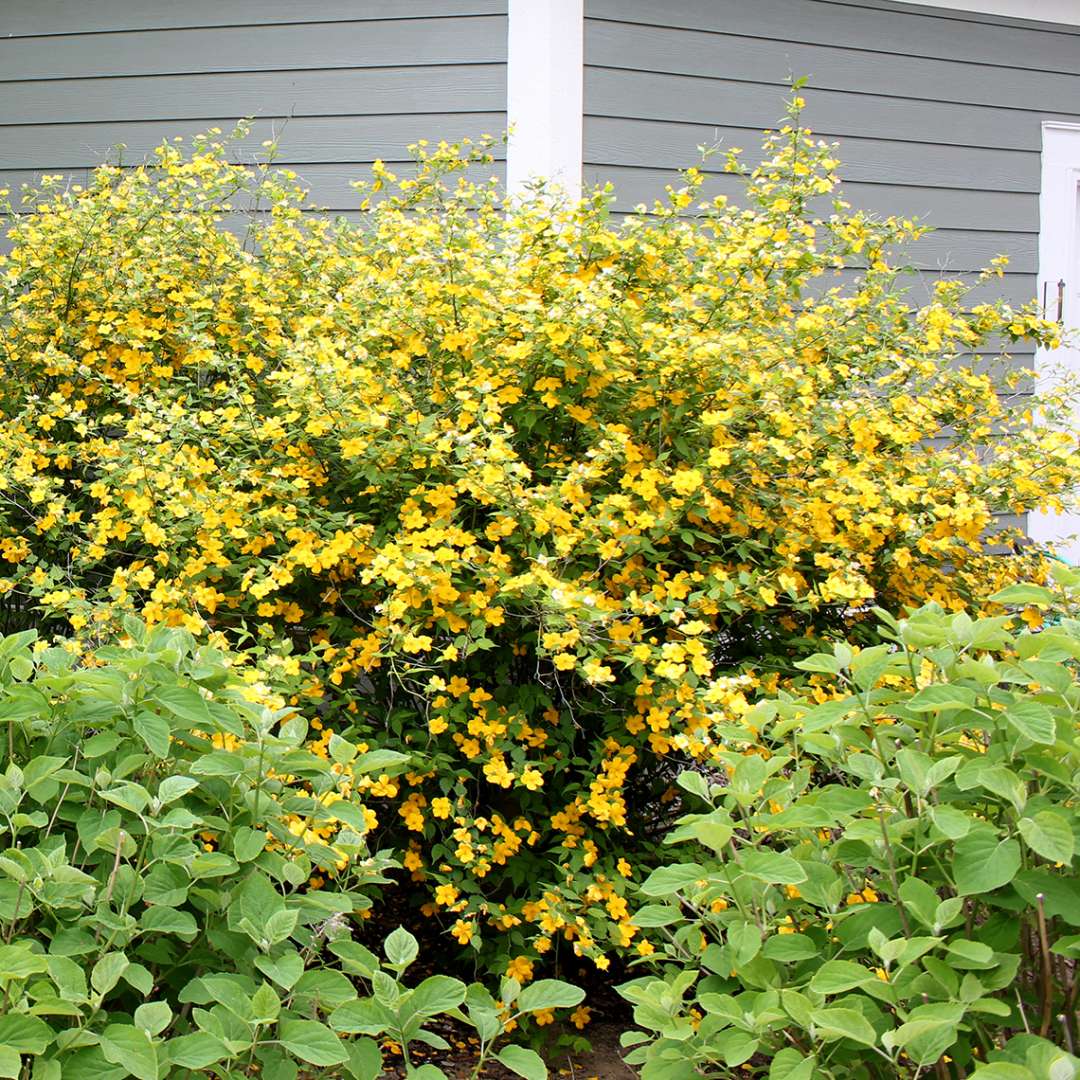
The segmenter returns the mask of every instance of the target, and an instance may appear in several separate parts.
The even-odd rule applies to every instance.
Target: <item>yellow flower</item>
[[[440,905],[445,906],[450,906],[454,904],[459,896],[459,892],[457,888],[450,884],[443,884],[438,886],[435,891],[435,902]]]
[[[533,979],[533,961],[525,956],[519,955],[511,960],[507,966],[505,973],[507,977],[515,979],[519,983],[523,984]]]

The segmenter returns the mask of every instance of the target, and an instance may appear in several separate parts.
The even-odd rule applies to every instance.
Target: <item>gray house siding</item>
[[[376,157],[390,163],[407,160],[406,145],[417,140],[500,134],[506,125],[506,0],[316,0],[302,5],[290,0],[5,0],[0,5],[0,186],[14,189],[44,172],[69,174],[76,183],[100,160],[139,161],[164,138],[193,135],[215,125],[228,132],[240,117],[255,117],[251,137],[235,151],[240,161],[255,155],[264,139],[278,139],[277,162],[295,169],[310,186],[312,201],[338,211],[356,207],[357,196],[349,186]]]
[[[845,195],[854,205],[881,213],[916,215],[937,229],[911,252],[924,274],[976,272],[998,253],[1011,258],[1006,278],[978,291],[1020,302],[1035,297],[1042,119],[1080,120],[1080,29],[867,0],[585,0],[585,182],[613,180],[618,193],[617,211],[656,196],[678,167],[697,162],[699,144],[738,145],[750,161],[762,129],[777,122],[789,78],[807,76],[805,122],[822,138],[840,140]],[[731,177],[719,177],[711,190],[738,191]]]

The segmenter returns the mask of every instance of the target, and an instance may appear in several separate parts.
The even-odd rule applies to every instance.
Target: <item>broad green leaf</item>
[[[164,1048],[171,1062],[183,1068],[195,1070],[202,1070],[230,1056],[229,1050],[220,1039],[206,1032],[199,1032],[170,1039]]]
[[[805,1057],[801,1052],[789,1047],[780,1050],[773,1058],[768,1075],[768,1080],[810,1080],[814,1077],[817,1061],[815,1057]]]
[[[345,1064],[345,1068],[355,1080],[376,1080],[383,1075],[383,1064],[381,1051],[374,1039],[367,1037],[349,1039],[346,1044],[349,1056],[349,1060]]]
[[[867,968],[850,961],[838,960],[830,960],[822,964],[815,973],[810,983],[810,988],[815,992],[827,995],[837,994],[872,981],[877,977]]]
[[[385,772],[398,769],[405,766],[412,760],[409,755],[386,749],[378,749],[361,754],[353,762],[353,770],[354,774],[378,772]]]
[[[822,1037],[827,1040],[846,1038],[870,1046],[876,1043],[876,1033],[866,1017],[856,1009],[838,1007],[813,1010],[811,1017],[812,1022]]]
[[[1051,862],[1069,864],[1075,852],[1075,840],[1073,831],[1067,819],[1060,813],[1050,810],[1043,810],[1030,817],[1022,818],[1018,823],[1019,832],[1028,845],[1039,855]]]
[[[284,989],[289,990],[300,979],[304,971],[304,962],[298,953],[291,952],[273,959],[265,956],[259,956],[255,958],[255,964],[261,972]]]
[[[144,931],[174,935],[191,941],[198,935],[199,929],[194,917],[189,911],[154,905],[145,909],[140,919],[140,925]]]
[[[1021,855],[1019,843],[1011,838],[999,841],[997,834],[990,828],[980,828],[972,831],[956,843],[954,869],[957,892],[962,896],[974,895],[989,892],[1010,883],[1021,866]]]
[[[136,715],[132,723],[135,731],[155,756],[163,759],[169,756],[170,746],[171,726],[165,717],[149,711],[143,711]]]
[[[684,914],[681,909],[673,905],[646,905],[635,912],[633,916],[633,923],[640,928],[654,928],[670,925],[685,918]]]
[[[171,776],[163,779],[159,785],[156,797],[163,805],[171,802],[199,786],[199,781],[193,778],[184,776]]]
[[[496,1056],[499,1062],[516,1074],[528,1080],[546,1080],[548,1073],[547,1067],[540,1056],[533,1050],[515,1044],[511,1044],[502,1048]]]
[[[946,1003],[936,1003],[917,1007],[910,1012],[908,1020],[894,1031],[886,1033],[882,1041],[887,1047],[903,1049],[918,1064],[924,1066],[930,1065],[937,1061],[956,1040],[959,1024],[964,1014],[964,1006]]]
[[[798,862],[790,856],[777,852],[762,850],[756,850],[741,854],[737,864],[740,869],[748,875],[770,884],[797,884],[807,879],[806,872]]]
[[[668,896],[689,888],[699,881],[706,877],[706,871],[699,863],[678,863],[662,867],[653,871],[640,887],[640,892],[647,896]]]
[[[137,1007],[134,1014],[135,1024],[149,1035],[154,1036],[160,1034],[168,1025],[172,1017],[172,1012],[168,1004],[163,1002],[147,1002]]]
[[[419,949],[418,943],[415,937],[403,927],[399,927],[388,935],[384,942],[383,948],[388,961],[392,965],[400,967],[407,967],[416,959]]]
[[[1004,714],[1008,723],[1027,739],[1038,744],[1052,745],[1055,741],[1055,725],[1053,713],[1046,706],[1034,701],[1022,700],[1008,705]]]
[[[216,728],[206,701],[196,689],[174,685],[158,687],[155,691],[152,699],[177,717],[198,728],[205,730],[212,730]]]
[[[448,1011],[461,1005],[465,999],[466,987],[460,980],[444,975],[433,975],[422,981],[412,992],[407,1002],[404,1006],[404,1010],[424,1017],[431,1017]]]
[[[22,1060],[20,1054],[12,1048],[0,1045],[0,1076],[12,1080],[18,1080],[22,1073]]]
[[[20,943],[13,945],[0,945],[0,979],[20,980],[48,970],[48,960],[44,954],[33,952],[27,945]]]
[[[791,934],[777,934],[772,936],[766,941],[762,950],[763,955],[769,959],[781,962],[795,962],[819,955],[821,947],[809,937],[798,933]]]
[[[243,863],[254,860],[265,849],[267,842],[267,835],[265,831],[244,826],[237,829],[233,835],[233,854],[238,862]]]
[[[30,1054],[43,1054],[53,1039],[54,1034],[51,1028],[38,1017],[16,1013],[8,1013],[0,1016],[0,1045],[16,1052]]]
[[[569,983],[553,979],[543,979],[529,985],[522,990],[518,998],[518,1006],[522,1011],[529,1012],[554,1008],[567,1008],[575,1006],[585,998],[585,991]]]
[[[111,1024],[106,1026],[100,1037],[100,1046],[107,1061],[123,1066],[139,1080],[157,1080],[158,1072],[158,1062],[154,1045],[147,1032],[132,1025],[120,1024]]]
[[[684,770],[677,778],[677,784],[686,791],[706,801],[709,799],[709,790],[707,781],[700,773],[692,770]]]
[[[976,695],[972,690],[966,687],[945,683],[934,683],[919,690],[905,702],[905,707],[914,712],[933,712],[951,709],[969,708],[976,703]]]
[[[991,602],[1004,605],[1051,605],[1054,601],[1053,595],[1048,589],[1032,584],[1022,583],[1008,586],[996,592],[988,598]]]
[[[1039,1080],[1031,1070],[1021,1065],[1005,1062],[994,1062],[977,1066],[971,1074],[971,1080]]]
[[[91,972],[91,985],[100,994],[105,994],[114,987],[129,964],[128,960],[122,953],[112,952],[104,955],[96,962]]]
[[[329,1066],[341,1064],[349,1058],[344,1045],[335,1033],[323,1024],[309,1020],[281,1020],[277,1034],[278,1041],[291,1053],[302,1060],[316,1066]]]

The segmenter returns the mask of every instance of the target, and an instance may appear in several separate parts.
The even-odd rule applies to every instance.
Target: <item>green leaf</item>
[[[911,1011],[907,1021],[894,1031],[886,1033],[882,1041],[886,1047],[903,1049],[918,1065],[927,1066],[937,1061],[956,1040],[959,1024],[965,1012],[963,1004],[936,1003],[917,1007]]]
[[[684,770],[677,778],[677,784],[686,791],[706,801],[709,799],[709,790],[707,781],[700,773],[690,770]]]
[[[20,1054],[15,1050],[9,1047],[0,1045],[0,1076],[12,1080],[18,1080],[22,1071],[22,1060]]]
[[[0,979],[24,979],[31,975],[48,971],[48,960],[44,954],[33,952],[26,944],[18,944],[0,946]]]
[[[690,887],[707,875],[702,866],[696,863],[678,863],[662,867],[653,871],[640,887],[640,892],[647,896],[663,896],[672,895]]]
[[[827,961],[818,968],[810,982],[811,991],[827,995],[833,995],[873,981],[876,977],[869,969],[850,961],[837,960]]]
[[[996,592],[988,598],[991,602],[1004,605],[1051,605],[1054,601],[1053,595],[1048,589],[1032,584],[1023,583],[1008,586]]]
[[[190,865],[189,871],[192,879],[201,879],[231,875],[238,869],[238,864],[227,854],[220,852],[209,852],[200,854],[193,859]]]
[[[100,1035],[100,1046],[107,1061],[124,1067],[139,1080],[157,1080],[158,1072],[158,1062],[154,1045],[147,1032],[132,1025],[109,1024]]]
[[[542,979],[527,986],[518,996],[518,1006],[522,1011],[529,1012],[557,1008],[570,1008],[580,1003],[585,997],[585,990],[560,980],[550,979]]]
[[[419,949],[417,940],[410,932],[403,927],[399,927],[388,935],[383,944],[384,952],[390,964],[396,966],[404,968],[411,964],[417,957]]]
[[[795,662],[795,667],[801,670],[814,673],[837,674],[842,670],[842,665],[838,659],[831,654],[821,653],[816,653],[804,659]]]
[[[316,1066],[330,1066],[340,1064],[348,1060],[348,1054],[344,1045],[337,1035],[324,1025],[315,1021],[307,1020],[281,1020],[278,1031],[278,1041],[291,1053],[302,1060]]]
[[[791,934],[777,934],[772,936],[766,941],[762,951],[763,955],[769,959],[781,962],[794,962],[820,955],[820,946],[808,936],[797,933]]]
[[[194,917],[190,912],[162,906],[154,905],[147,908],[140,918],[140,925],[144,931],[174,935],[186,940],[192,940],[199,934],[198,926]]]
[[[1067,864],[1071,862],[1075,852],[1075,838],[1069,822],[1063,815],[1051,810],[1044,810],[1034,814],[1031,818],[1025,817],[1018,822],[1019,832],[1030,848],[1050,862]]]
[[[346,1044],[350,1058],[344,1067],[355,1080],[376,1080],[383,1075],[383,1064],[381,1050],[373,1038],[364,1037],[349,1040]]]
[[[206,702],[199,692],[190,687],[175,686],[162,686],[155,690],[153,700],[177,717],[198,728],[216,730],[217,725],[213,723],[212,717]]]
[[[160,782],[156,797],[163,805],[173,801],[199,786],[199,781],[185,776],[169,776]]]
[[[737,864],[744,873],[770,884],[797,884],[807,880],[806,872],[800,864],[790,856],[777,852],[762,850],[757,850],[741,854]]]
[[[238,862],[243,863],[251,861],[258,857],[266,846],[267,840],[266,832],[245,826],[237,829],[233,835],[233,854]]]
[[[1024,737],[1037,744],[1051,745],[1056,741],[1054,716],[1050,709],[1038,702],[1027,700],[1021,700],[1007,706],[1004,714],[1007,721]]]
[[[966,687],[945,683],[934,683],[916,692],[905,703],[907,709],[914,712],[933,712],[951,709],[969,708],[976,703],[976,695],[972,690]]]
[[[206,1032],[199,1032],[170,1039],[166,1045],[166,1051],[172,1063],[187,1069],[202,1070],[230,1056],[230,1052],[220,1039]]]
[[[379,749],[360,754],[353,763],[353,772],[357,774],[362,773],[383,772],[405,766],[412,760],[410,756],[399,752],[385,749]]]
[[[978,1066],[971,1075],[971,1080],[1036,1080],[1035,1073],[1023,1066],[1006,1062],[994,1062]]]
[[[146,745],[155,756],[162,759],[168,757],[170,751],[171,727],[167,719],[160,715],[147,710],[136,715],[132,723],[133,728]]]
[[[8,1013],[0,1017],[0,1045],[20,1053],[35,1054],[43,1054],[55,1036],[52,1029],[38,1017],[16,1013]]]
[[[876,1032],[864,1015],[856,1009],[838,1007],[814,1010],[811,1014],[811,1020],[821,1036],[826,1040],[846,1038],[867,1045],[874,1045],[876,1041]]]
[[[779,1050],[773,1058],[767,1080],[812,1080],[817,1062],[815,1057],[806,1058],[798,1051],[790,1047]]]
[[[91,972],[91,984],[98,993],[104,995],[116,985],[125,969],[129,966],[129,962],[124,954],[117,952],[111,952],[101,957],[94,966]]]
[[[512,1044],[502,1048],[496,1056],[498,1061],[513,1072],[527,1080],[546,1080],[548,1073],[547,1067],[540,1056],[533,1050],[518,1045]]]
[[[172,1012],[168,1004],[163,1002],[147,1002],[137,1007],[134,1013],[135,1024],[149,1035],[154,1036],[160,1034],[168,1025],[172,1017]]]
[[[1019,842],[1011,838],[999,841],[996,833],[990,828],[976,828],[955,844],[954,872],[957,891],[960,896],[974,895],[989,892],[1011,882],[1021,866],[1021,855]]]
[[[434,975],[425,979],[412,992],[402,1011],[429,1018],[459,1007],[465,999],[466,987],[462,981],[445,975]]]
[[[304,963],[299,954],[292,952],[273,959],[265,956],[259,956],[255,958],[255,964],[261,972],[284,989],[289,990],[300,979],[304,971]]]

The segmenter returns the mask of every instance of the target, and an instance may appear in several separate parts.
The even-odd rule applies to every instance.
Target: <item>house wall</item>
[[[1042,119],[1080,120],[1080,27],[1043,24],[869,0],[586,0],[584,162],[586,183],[610,179],[616,184],[619,211],[656,196],[678,166],[697,163],[699,144],[743,147],[750,161],[762,129],[778,121],[789,77],[807,77],[805,121],[823,138],[840,140],[845,195],[854,205],[882,213],[919,216],[937,229],[912,252],[924,273],[977,271],[999,252],[1010,256],[1010,273],[979,292],[1021,302],[1035,297]],[[738,191],[732,178],[722,178],[711,190]]]
[[[0,186],[14,190],[46,170],[84,180],[86,169],[103,160],[138,162],[165,137],[193,135],[215,125],[228,132],[240,117],[255,117],[252,136],[236,150],[237,160],[251,160],[265,139],[279,137],[278,162],[295,169],[311,187],[312,200],[333,210],[348,210],[358,200],[348,181],[364,177],[366,164],[379,157],[390,164],[408,158],[404,148],[414,140],[500,134],[506,125],[507,0],[137,0],[1,0],[0,5]]]

